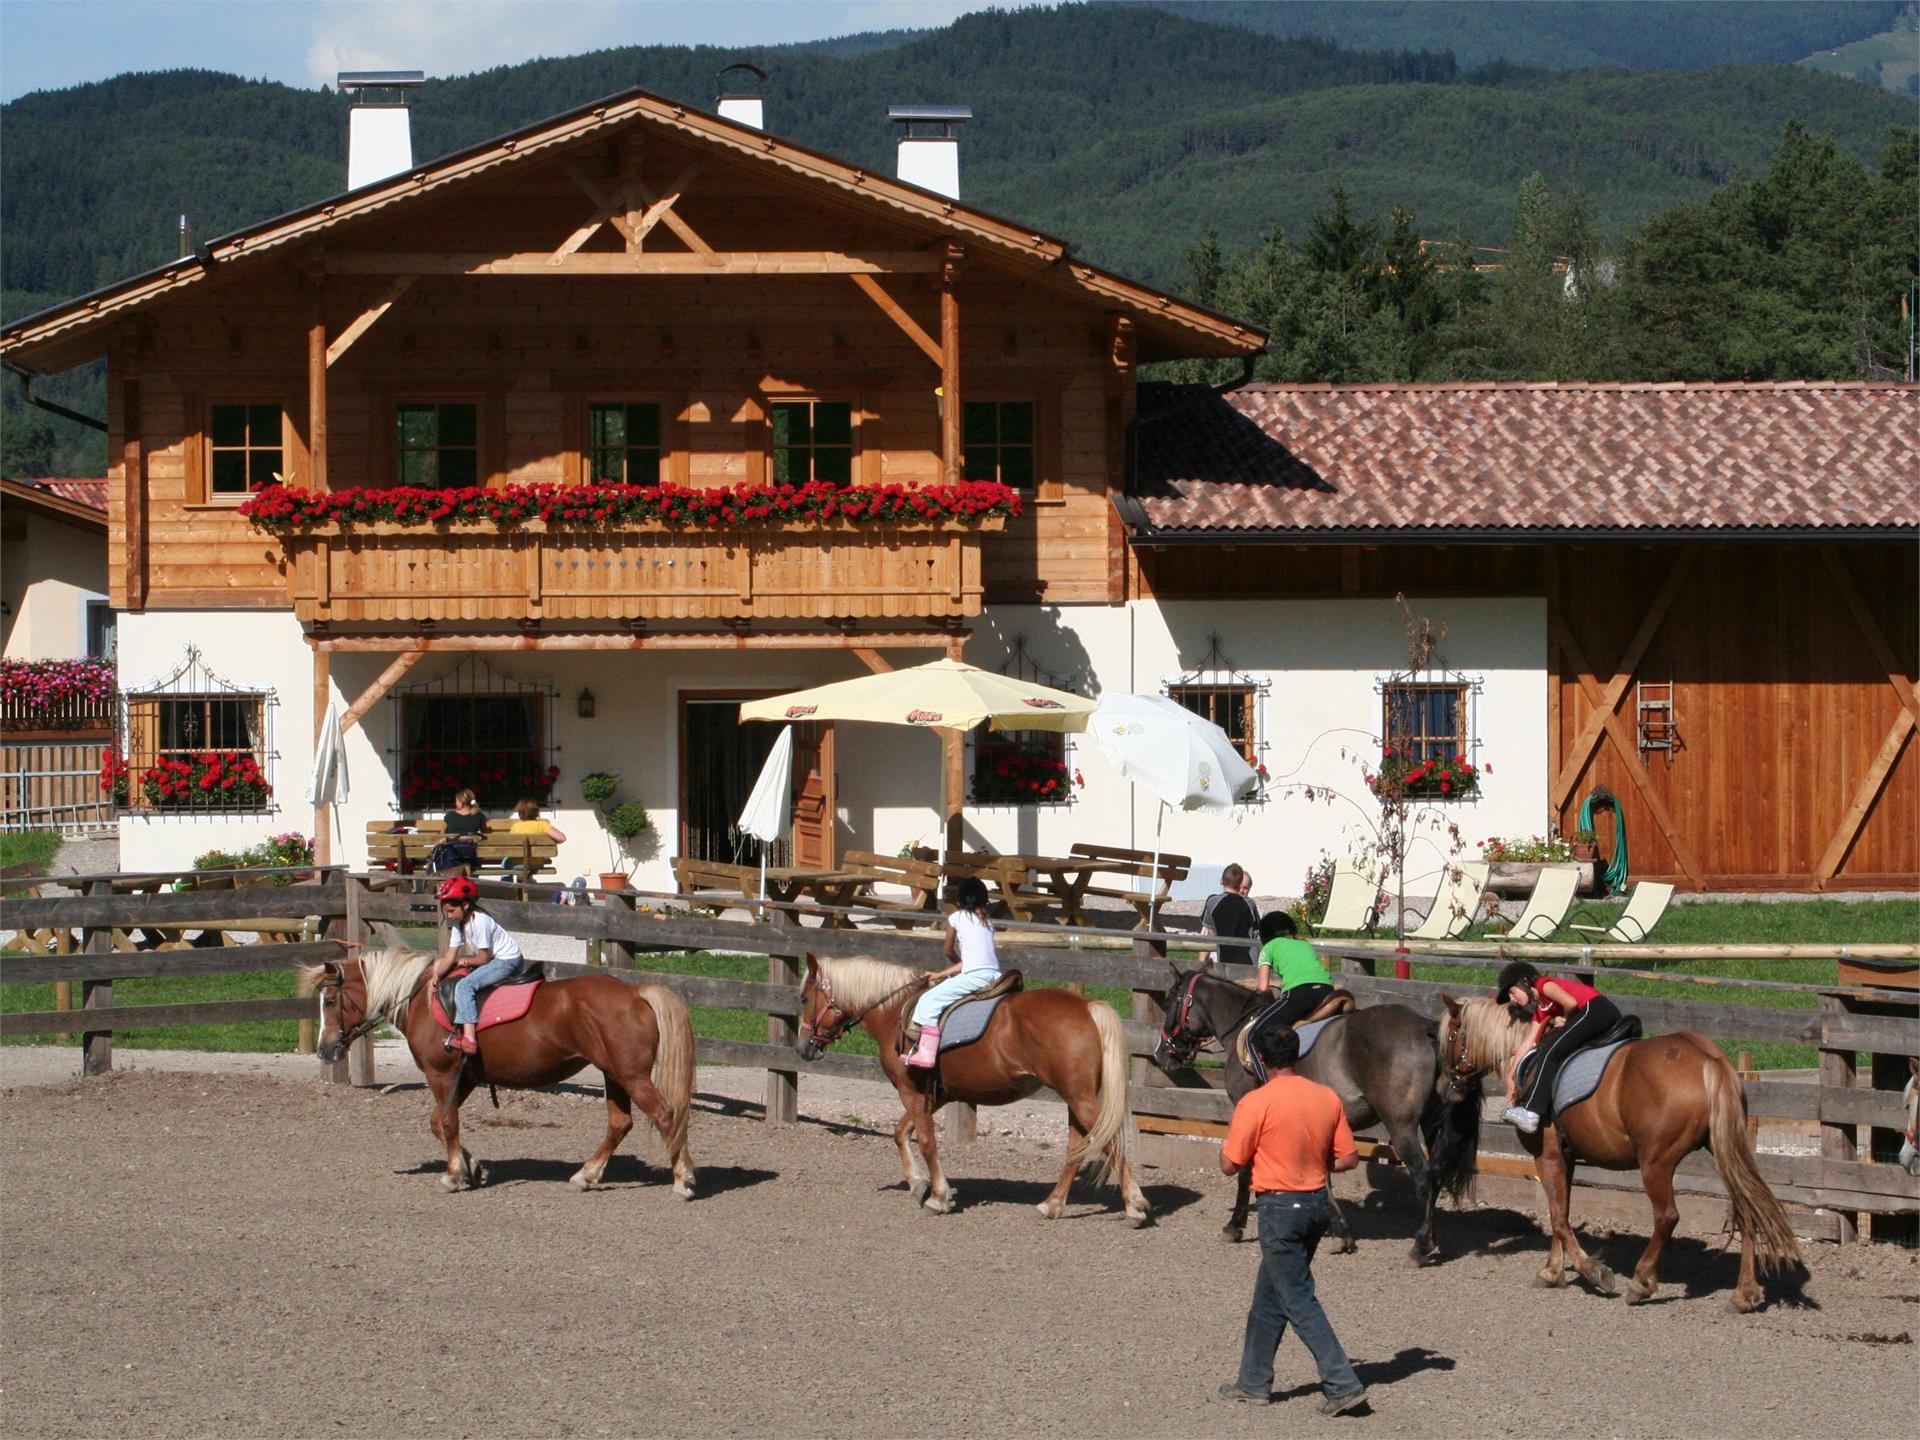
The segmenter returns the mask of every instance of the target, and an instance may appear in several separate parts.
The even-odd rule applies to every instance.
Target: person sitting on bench
[[[1535,1134],[1551,1111],[1555,1083],[1563,1066],[1576,1052],[1617,1025],[1621,1018],[1617,1007],[1593,987],[1570,977],[1542,977],[1535,967],[1524,961],[1512,961],[1501,970],[1494,996],[1514,1009],[1532,1011],[1532,1026],[1516,1050],[1507,1078],[1508,1105],[1501,1118],[1526,1134]],[[1524,1100],[1517,1093],[1517,1077],[1521,1061],[1546,1035],[1557,1018],[1564,1023],[1546,1039]]]
[[[1294,1025],[1324,1005],[1333,995],[1331,976],[1314,947],[1297,938],[1297,925],[1286,911],[1274,911],[1262,917],[1258,930],[1263,944],[1257,963],[1259,994],[1270,994],[1277,980],[1280,996],[1251,1023],[1246,1039],[1247,1054],[1263,1084],[1266,1077],[1259,1073],[1259,1037],[1277,1025]]]

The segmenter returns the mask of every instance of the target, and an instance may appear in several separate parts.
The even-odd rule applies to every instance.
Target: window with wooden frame
[[[1250,766],[1259,766],[1257,721],[1259,691],[1257,685],[1191,684],[1174,684],[1167,689],[1168,696],[1176,703],[1219,726]]]
[[[1435,682],[1394,679],[1383,684],[1383,747],[1416,764],[1428,760],[1446,760],[1471,754],[1473,739],[1470,726],[1469,683],[1446,681]]]
[[[451,488],[476,486],[482,483],[480,465],[480,405],[472,401],[441,401],[409,400],[395,404],[395,470],[398,485],[423,488]]]
[[[588,483],[621,483],[635,485],[654,485],[661,480],[665,453],[662,406],[655,401],[588,401],[586,412],[585,478]]]
[[[269,698],[266,693],[219,690],[200,693],[129,693],[126,708],[127,765],[130,773],[129,802],[137,808],[208,811],[258,811],[269,807],[272,790],[270,779],[272,755],[267,737]]]
[[[1027,400],[985,400],[963,402],[963,438],[962,475],[965,480],[995,481],[1017,489],[1033,490],[1038,470],[1036,463],[1037,430],[1035,404]]]
[[[769,402],[770,457],[769,478],[773,484],[801,485],[816,481],[844,487],[852,482],[855,442],[854,407],[851,402],[814,399],[777,399]]]
[[[208,402],[206,420],[205,500],[210,503],[241,502],[254,492],[276,482],[276,474],[284,474],[286,441],[282,406],[277,400],[224,398]]]

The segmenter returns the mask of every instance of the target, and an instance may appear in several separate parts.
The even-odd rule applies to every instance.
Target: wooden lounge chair
[[[1600,936],[1609,942],[1637,944],[1645,941],[1668,908],[1675,892],[1674,884],[1644,880],[1636,883],[1621,914],[1606,924],[1570,924],[1570,929],[1587,934]],[[1584,906],[1580,914],[1591,913]],[[1600,918],[1596,911],[1592,918]]]
[[[1463,935],[1478,915],[1482,895],[1490,873],[1490,865],[1483,861],[1467,861],[1449,865],[1443,872],[1442,883],[1433,903],[1416,929],[1404,931],[1404,939],[1425,941],[1454,939]]]
[[[1566,922],[1579,883],[1579,866],[1554,864],[1541,866],[1533,890],[1522,913],[1504,937],[1509,940],[1545,941],[1551,938]]]
[[[1313,928],[1316,933],[1371,933],[1374,929],[1381,909],[1379,872],[1358,861],[1343,856],[1336,861],[1332,884],[1324,917]]]

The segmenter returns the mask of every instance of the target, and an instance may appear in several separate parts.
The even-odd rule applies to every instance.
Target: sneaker
[[[1531,1135],[1539,1131],[1541,1120],[1536,1113],[1517,1105],[1506,1107],[1502,1114],[1502,1120],[1511,1124],[1522,1133]]]
[[[1319,1407],[1319,1414],[1333,1416],[1350,1412],[1367,1403],[1367,1389],[1363,1388],[1337,1396],[1331,1395],[1326,1396]]]
[[[1270,1394],[1257,1392],[1242,1387],[1237,1380],[1222,1383],[1218,1388],[1217,1393],[1220,1399],[1230,1402],[1264,1405],[1272,1403]]]

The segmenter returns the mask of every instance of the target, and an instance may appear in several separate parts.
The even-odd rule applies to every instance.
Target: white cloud
[[[527,3],[523,0],[418,0],[402,4],[370,4],[333,0],[315,7],[306,57],[307,74],[314,84],[332,84],[338,71],[353,69],[422,69],[431,77],[447,77],[543,57],[562,56],[618,44],[637,43],[633,33],[635,7],[606,0],[575,0],[571,3]]]

